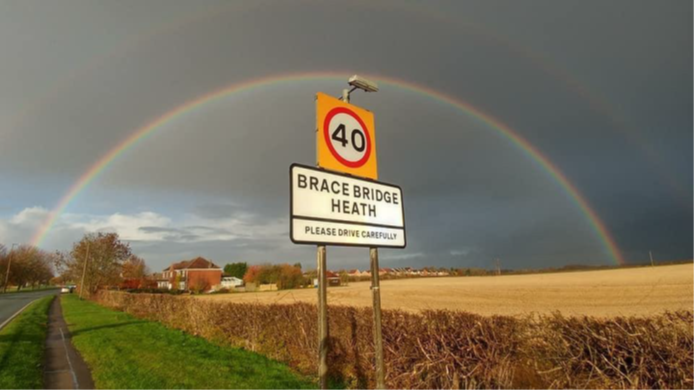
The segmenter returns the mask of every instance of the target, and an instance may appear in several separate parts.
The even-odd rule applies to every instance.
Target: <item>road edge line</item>
[[[17,316],[23,312],[28,306],[35,302],[42,297],[40,297],[36,299],[26,304],[26,305],[16,312],[0,325],[0,331],[7,325]]]

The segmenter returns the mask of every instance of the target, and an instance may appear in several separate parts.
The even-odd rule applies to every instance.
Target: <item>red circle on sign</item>
[[[344,165],[351,168],[357,168],[363,166],[369,159],[371,151],[371,138],[369,130],[361,118],[351,110],[345,107],[337,107],[329,111],[325,118],[323,126],[324,130],[323,134],[324,136],[324,140],[333,156]],[[366,150],[363,157],[357,161],[350,161],[342,157],[335,149],[330,140],[329,131],[329,125],[332,118],[338,114],[346,114],[354,118],[362,128],[364,132],[366,140]]]

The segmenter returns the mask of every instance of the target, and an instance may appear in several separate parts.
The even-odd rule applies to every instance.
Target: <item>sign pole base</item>
[[[371,246],[370,251],[371,278],[372,282],[371,290],[372,289],[374,320],[374,326],[373,330],[374,338],[375,357],[376,379],[376,389],[385,389],[385,372],[383,350],[381,311],[380,281],[378,255],[378,248]]]

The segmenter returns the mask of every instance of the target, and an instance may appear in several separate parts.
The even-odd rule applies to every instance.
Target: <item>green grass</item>
[[[91,370],[97,388],[139,388],[143,389],[176,388],[315,388],[315,384],[301,377],[282,364],[255,353],[235,348],[219,346],[177,330],[168,328],[156,322],[140,320],[124,313],[110,310],[88,301],[80,301],[76,296],[62,296],[63,312],[71,332],[73,345],[77,348]]]
[[[17,388],[18,389],[43,388],[43,372],[42,365],[44,354],[44,348],[47,331],[48,311],[54,296],[48,296],[35,301],[5,327],[0,333],[0,388],[5,389]]]

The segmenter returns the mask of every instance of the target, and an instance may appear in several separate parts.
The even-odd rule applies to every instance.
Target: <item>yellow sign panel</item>
[[[375,132],[373,113],[322,93],[317,93],[316,97],[317,107],[317,162],[319,167],[335,171],[347,173],[356,176],[374,179],[378,179],[377,166]]]

